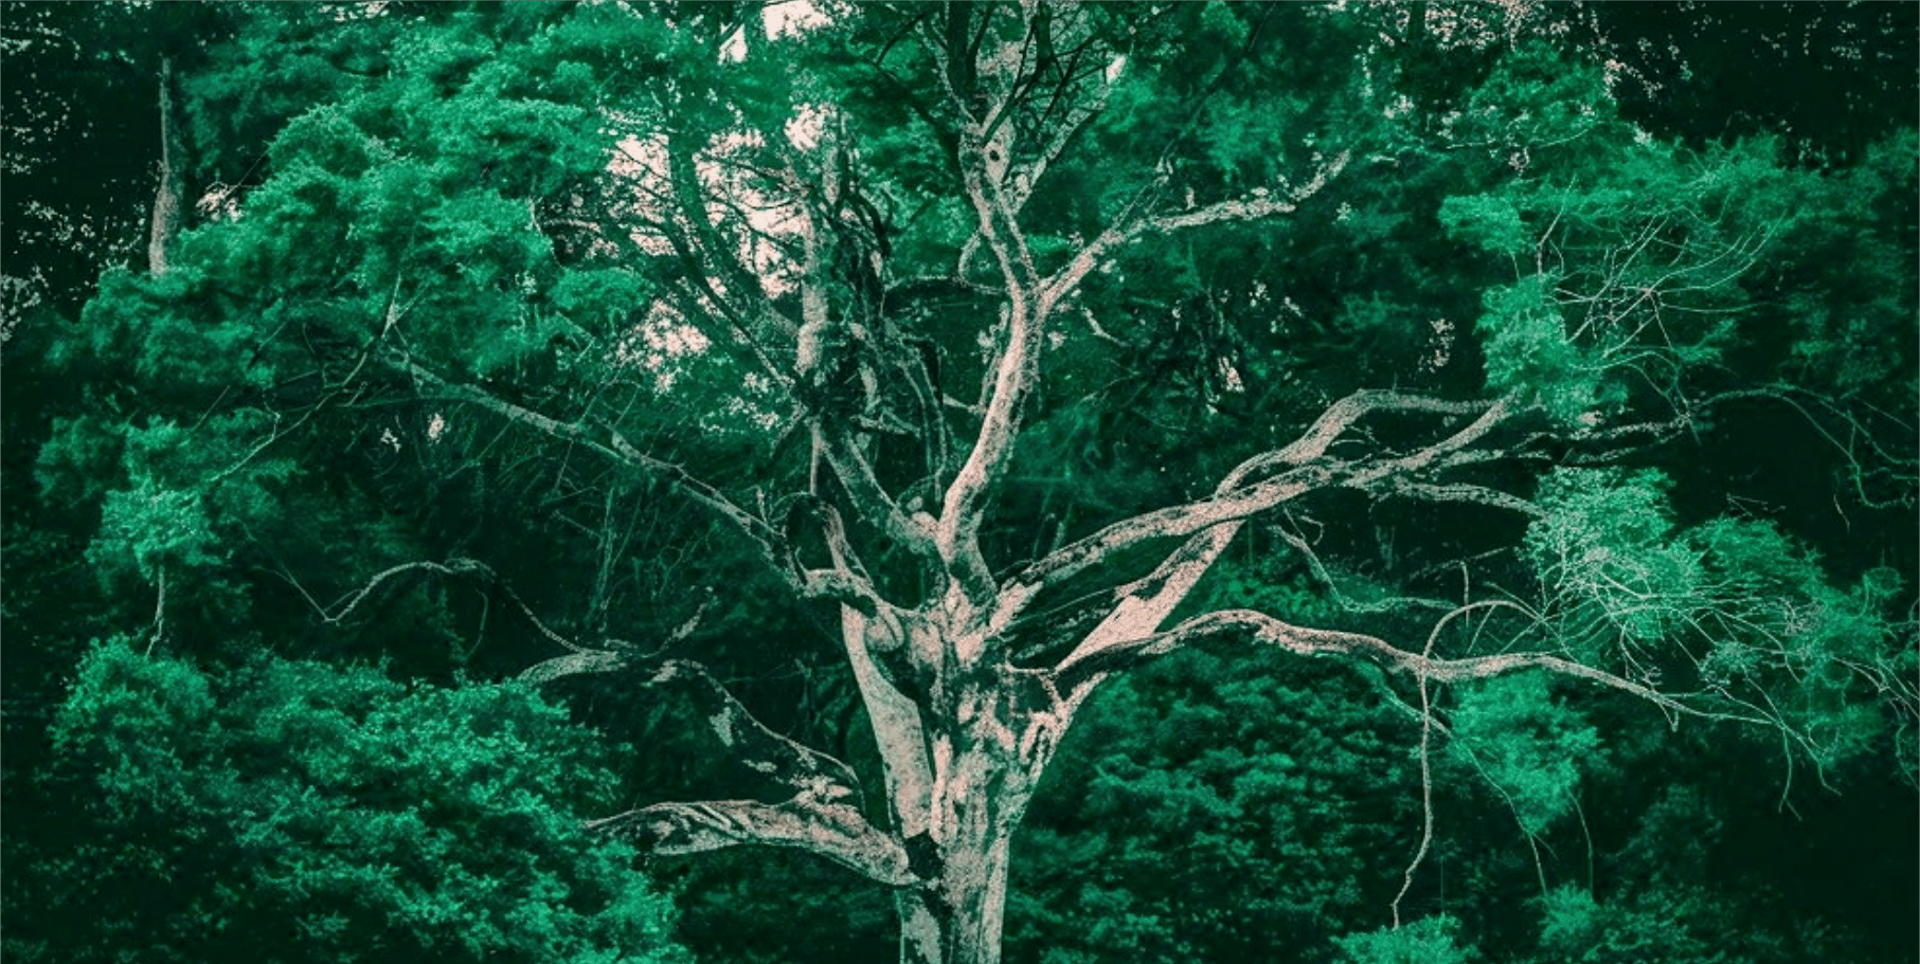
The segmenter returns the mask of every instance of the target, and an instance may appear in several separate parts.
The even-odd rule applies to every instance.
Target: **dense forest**
[[[1920,964],[1920,511],[1920,4],[1771,3],[396,2],[0,4],[0,417],[1,955],[11,962],[1095,962]]]

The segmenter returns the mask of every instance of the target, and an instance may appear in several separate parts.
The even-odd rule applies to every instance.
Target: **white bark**
[[[1244,523],[1235,521],[1221,524],[1201,531],[1170,556],[1133,591],[1123,596],[1107,617],[1076,646],[1055,668],[1055,672],[1063,676],[1072,674],[1077,664],[1113,647],[1154,635],[1167,618],[1186,598],[1239,532]],[[1083,686],[1097,685],[1100,677],[1096,676],[1072,687],[1076,692]]]
[[[843,639],[850,666],[881,753],[885,782],[895,827],[903,839],[929,832],[933,783],[926,729],[919,704],[884,677],[874,659],[874,648],[899,648],[905,645],[897,630],[877,624],[850,606],[841,607]]]
[[[751,801],[718,801],[699,803],[662,803],[587,823],[587,828],[631,841],[648,853],[683,856],[741,845],[781,846],[800,849],[829,858],[884,886],[905,887],[917,882],[909,869],[906,853],[894,838],[876,829],[848,802],[802,795],[777,805]]]
[[[185,184],[179,167],[185,162],[173,106],[171,59],[162,57],[158,76],[159,110],[162,144],[159,179],[150,219],[148,254],[150,273],[158,277],[168,271],[170,245],[180,229],[185,207]]]

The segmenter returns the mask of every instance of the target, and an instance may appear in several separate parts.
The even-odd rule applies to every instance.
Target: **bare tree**
[[[809,451],[806,491],[755,504],[644,450],[594,413],[552,416],[395,351],[386,362],[418,384],[666,483],[749,541],[798,598],[838,604],[840,640],[884,763],[885,823],[862,812],[859,780],[847,764],[768,730],[700,664],[625,647],[582,647],[527,671],[534,681],[620,669],[687,692],[724,745],[791,795],[778,804],[746,800],[658,803],[593,823],[656,854],[686,854],[746,844],[799,848],[836,861],[897,894],[904,961],[979,964],[999,960],[1010,842],[1049,762],[1080,709],[1104,682],[1148,660],[1212,640],[1372,662],[1415,681],[1425,708],[1429,686],[1523,671],[1553,672],[1632,694],[1670,711],[1779,723],[1778,717],[1711,687],[1689,694],[1664,694],[1647,678],[1590,664],[1536,632],[1536,645],[1448,654],[1444,630],[1502,609],[1522,628],[1538,628],[1542,618],[1512,598],[1457,599],[1438,606],[1426,638],[1402,641],[1291,623],[1271,614],[1232,608],[1168,622],[1249,523],[1333,492],[1423,501],[1441,508],[1467,503],[1533,518],[1543,511],[1523,493],[1487,486],[1472,470],[1537,451],[1541,400],[1526,388],[1471,399],[1362,388],[1330,403],[1286,445],[1250,454],[1201,497],[1136,513],[1010,565],[991,565],[981,548],[1034,396],[1048,376],[1048,335],[1082,319],[1076,302],[1088,277],[1119,254],[1231,223],[1288,219],[1361,163],[1337,148],[1303,157],[1292,185],[1205,201],[1175,196],[1164,170],[1141,171],[1137,196],[1067,254],[1039,255],[1030,243],[1025,209],[1036,188],[1105,106],[1121,56],[1073,3],[1027,2],[1016,6],[920,8],[900,17],[900,38],[936,65],[937,104],[919,108],[948,137],[954,183],[977,223],[948,276],[890,279],[889,256],[851,137],[825,109],[814,133],[781,146],[770,135],[743,148],[677,131],[630,143],[618,223],[569,222],[597,243],[685,264],[666,310],[742,358],[792,409],[789,420]],[[975,398],[949,398],[890,305],[918,286],[962,291],[978,305],[987,374]],[[1685,410],[1644,419],[1570,426],[1560,433],[1596,453],[1643,445],[1687,429]],[[908,561],[929,591],[905,594],[867,563],[881,554]],[[880,440],[917,446],[912,471],[879,464]],[[1612,307],[1626,295],[1605,285],[1587,300]],[[1162,553],[1146,572],[1127,568],[1146,549]]]

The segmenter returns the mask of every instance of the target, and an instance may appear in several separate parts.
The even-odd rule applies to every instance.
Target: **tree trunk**
[[[908,839],[908,849],[931,874],[926,884],[900,890],[895,897],[901,921],[901,964],[995,964],[999,961],[1011,838],[1029,797],[1027,774],[995,764],[989,753],[969,753],[959,762],[948,783],[959,795],[945,801],[955,822],[945,830],[945,841],[928,838]]]
[[[963,654],[980,651],[973,638],[956,638],[936,613],[894,613],[900,619],[869,620],[853,609],[844,608],[846,641],[886,768],[894,836],[904,847],[913,882],[896,890],[903,964],[995,964],[999,959],[1011,840],[1071,712],[1047,686],[1036,685],[1020,670],[968,661]],[[917,675],[923,687],[906,682]]]

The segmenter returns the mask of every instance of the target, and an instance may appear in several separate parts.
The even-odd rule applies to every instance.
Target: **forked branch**
[[[1282,197],[1274,197],[1263,192],[1219,202],[1175,214],[1136,217],[1110,227],[1089,243],[1046,281],[1041,290],[1041,303],[1049,309],[1069,296],[1092,270],[1121,248],[1147,235],[1164,235],[1208,225],[1257,220],[1294,212],[1305,201],[1322,190],[1345,169],[1351,155],[1343,151],[1324,165],[1300,188]]]
[[[645,685],[673,684],[683,688],[715,735],[739,763],[790,789],[794,795],[782,803],[770,804],[749,800],[659,803],[588,823],[586,828],[632,841],[648,853],[673,855],[697,853],[739,845],[764,845],[793,847],[826,856],[884,885],[904,886],[914,882],[904,849],[890,836],[873,827],[858,810],[859,784],[851,768],[841,761],[774,732],[758,721],[704,666],[684,659],[655,662]],[[647,663],[617,652],[576,653],[538,664],[522,676],[537,682],[573,673],[612,671]]]
[[[1189,536],[1217,525],[1238,521],[1275,508],[1315,490],[1335,485],[1386,486],[1407,474],[1443,468],[1515,412],[1513,400],[1455,401],[1383,391],[1359,391],[1332,404],[1290,445],[1247,459],[1226,475],[1209,498],[1149,512],[1115,523],[1060,548],[1027,567],[1003,592],[994,617],[1001,622],[1012,619],[1038,591],[1103,563],[1118,552],[1150,539]],[[1400,457],[1339,463],[1327,458],[1329,448],[1364,418],[1379,411],[1451,416],[1476,415],[1475,420],[1447,437]],[[1448,489],[1431,492],[1423,489],[1413,494],[1473,495],[1495,501],[1497,493]]]

